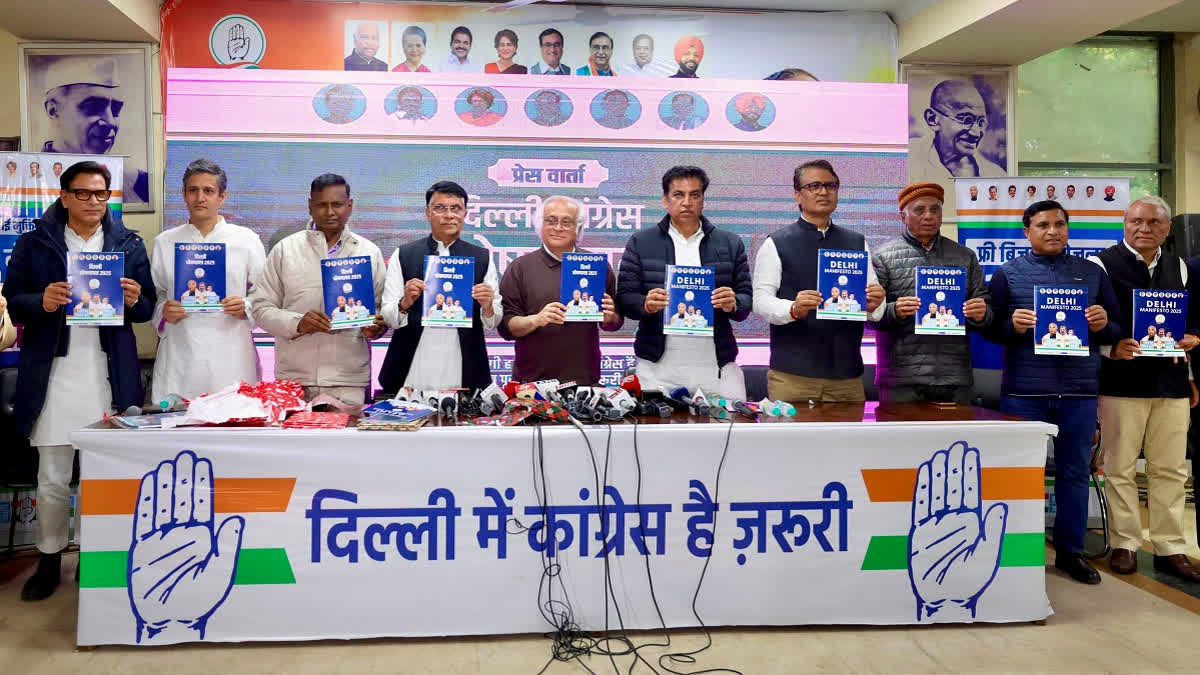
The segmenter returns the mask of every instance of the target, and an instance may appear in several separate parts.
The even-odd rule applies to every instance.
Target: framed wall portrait
[[[19,44],[22,147],[34,152],[124,156],[124,170],[121,182],[125,212],[152,212],[154,208],[152,186],[160,182],[160,177],[151,175],[154,166],[151,107],[151,45],[136,43],[68,43],[28,42]]]
[[[900,80],[909,85],[909,182],[931,181],[941,183],[945,191],[944,212],[948,220],[954,220],[956,212],[954,178],[985,178],[1016,175],[1016,146],[1010,146],[1010,139],[1015,139],[1013,120],[1015,68],[1008,66],[991,66],[932,64],[900,64]]]

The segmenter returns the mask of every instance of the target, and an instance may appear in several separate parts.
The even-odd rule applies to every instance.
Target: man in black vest
[[[1131,311],[1134,289],[1190,290],[1185,325],[1187,334],[1178,340],[1177,347],[1188,352],[1200,342],[1200,279],[1189,275],[1187,265],[1164,243],[1171,229],[1170,208],[1160,197],[1145,197],[1132,203],[1124,215],[1124,240],[1089,259],[1107,270],[1126,320],[1119,340],[1101,362],[1098,406],[1112,542],[1111,570],[1122,575],[1137,572],[1137,552],[1142,542],[1142,523],[1135,473],[1138,456],[1144,451],[1148,478],[1149,533],[1154,549],[1154,568],[1191,581],[1200,581],[1200,574],[1187,559],[1183,525],[1185,498],[1187,435],[1192,408],[1200,397],[1189,377],[1187,358],[1137,358],[1143,351],[1135,335],[1146,334]]]
[[[703,215],[704,197],[710,180],[705,172],[697,166],[674,166],[662,177],[663,203],[667,213],[656,225],[633,234],[627,243],[619,269],[617,304],[621,315],[640,321],[634,343],[638,377],[644,389],[685,387],[694,395],[700,390],[734,400],[746,399],[744,376],[736,361],[738,349],[731,322],[745,320],[751,312],[752,294],[750,271],[744,243],[736,233],[717,228]],[[681,335],[664,335],[663,326],[669,298],[666,288],[666,265],[714,267],[715,277],[711,301],[713,309],[713,339]]]
[[[415,389],[442,390],[462,387],[483,388],[492,382],[483,330],[495,329],[502,315],[501,297],[498,291],[498,277],[487,249],[464,242],[460,238],[468,197],[464,188],[454,182],[440,181],[426,191],[426,215],[431,227],[431,235],[398,247],[389,261],[383,297],[382,313],[387,323],[395,330],[379,376],[380,383],[385,392],[393,393],[403,386]],[[472,323],[471,328],[431,328],[427,334],[421,324],[423,302],[425,266],[424,260],[427,255],[469,257],[474,258],[474,273]]]
[[[754,311],[770,322],[771,354],[767,381],[769,398],[799,405],[812,401],[841,402],[860,402],[865,400],[861,346],[864,326],[863,322],[816,319],[816,311],[824,300],[817,288],[818,249],[869,251],[863,235],[833,223],[832,214],[837,206],[840,181],[831,164],[825,160],[813,160],[798,166],[793,175],[794,194],[802,214],[797,222],[773,233],[757,253],[753,285]],[[877,282],[874,266],[867,264],[867,310],[870,321],[880,319],[885,292]]]

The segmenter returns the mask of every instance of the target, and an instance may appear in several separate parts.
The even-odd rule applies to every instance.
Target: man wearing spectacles
[[[275,374],[277,379],[290,379],[302,384],[308,400],[325,393],[349,405],[363,404],[371,378],[369,342],[387,332],[382,316],[376,316],[374,324],[361,328],[333,330],[331,318],[325,311],[321,265],[323,259],[357,257],[370,258],[374,294],[377,301],[383,288],[385,272],[381,252],[375,244],[350,230],[348,223],[354,206],[347,179],[327,172],[311,182],[309,203],[310,226],[281,240],[269,253],[260,280],[255,280],[250,297],[250,313],[256,323],[275,337]]]
[[[978,150],[990,125],[983,99],[973,84],[962,80],[945,80],[933,88],[929,107],[923,112],[923,119],[931,131],[931,136],[926,139],[914,139],[910,145],[910,155],[922,164],[915,173],[925,179],[938,180],[959,177],[996,177],[1006,175],[1006,170],[995,162],[983,156]]]
[[[798,166],[793,175],[794,194],[800,209],[800,216],[796,223],[775,231],[761,246],[757,255],[753,283],[753,309],[770,323],[771,348],[768,394],[772,400],[785,400],[799,406],[809,401],[860,402],[865,400],[861,346],[864,326],[863,322],[818,320],[815,311],[825,300],[817,289],[818,249],[870,251],[862,234],[832,223],[832,213],[837,209],[840,181],[832,165],[826,160],[812,160]],[[878,284],[873,266],[868,264],[866,310],[871,321],[879,320],[885,290]]]
[[[425,214],[431,229],[430,235],[398,247],[389,260],[381,310],[388,325],[395,329],[379,377],[380,384],[387,393],[395,393],[402,387],[427,390],[487,387],[492,381],[484,334],[498,325],[503,311],[497,275],[488,250],[460,239],[468,201],[466,189],[451,181],[439,181],[427,189]],[[425,259],[427,255],[469,257],[474,260],[472,325],[468,328],[423,328],[421,321],[423,304]]]
[[[74,452],[69,433],[100,420],[108,413],[145,402],[133,324],[150,320],[156,300],[147,253],[140,237],[111,216],[107,203],[111,196],[109,171],[93,160],[72,164],[60,177],[60,196],[35,223],[36,229],[22,234],[14,245],[3,290],[13,321],[25,325],[13,417],[17,431],[39,449],[37,547],[41,553],[38,568],[22,589],[22,600],[33,601],[49,597],[59,583],[61,552],[68,544],[70,489]],[[67,255],[80,252],[123,252],[125,276],[120,279],[125,309],[123,326],[67,328],[65,307],[72,302],[72,285],[67,280]],[[98,293],[92,303],[103,303]]]
[[[586,218],[586,210],[576,198],[557,195],[546,198],[541,208],[539,232],[543,247],[519,257],[507,267],[499,287],[503,300],[503,316],[499,325],[499,334],[507,340],[515,340],[514,379],[520,383],[552,378],[591,386],[601,383],[599,329],[616,332],[623,324],[623,318],[615,310],[616,280],[611,265],[607,264],[602,303],[603,319],[599,325],[593,321],[567,321],[568,307],[561,302],[562,255],[571,252],[588,253],[577,246]],[[588,301],[588,292],[574,289],[572,305],[575,314],[590,310],[594,302]]]

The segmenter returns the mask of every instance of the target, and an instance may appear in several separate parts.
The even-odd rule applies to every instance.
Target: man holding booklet
[[[1001,409],[1008,414],[1058,425],[1058,433],[1054,439],[1055,495],[1058,508],[1054,524],[1055,565],[1080,583],[1099,584],[1100,575],[1082,554],[1087,518],[1091,449],[1096,426],[1100,363],[1099,345],[1112,345],[1122,336],[1121,309],[1106,271],[1096,264],[1067,253],[1069,214],[1057,201],[1045,200],[1028,205],[1023,216],[1024,231],[1032,251],[1009,261],[993,274],[989,285],[995,316],[987,336],[1005,348]],[[1079,323],[1082,350],[1065,349],[1064,321]],[[1041,344],[1051,322],[1038,320],[1053,316],[1062,346],[1043,350]]]
[[[384,391],[395,394],[401,387],[442,390],[464,387],[481,389],[493,384],[483,331],[497,327],[503,312],[497,274],[488,250],[460,239],[468,198],[466,190],[455,182],[441,180],[427,189],[425,214],[431,229],[430,235],[401,246],[393,253],[388,265],[382,312],[388,325],[395,329],[379,378]],[[427,280],[438,283],[437,288],[427,288]]]
[[[877,282],[865,236],[831,221],[838,204],[840,182],[832,165],[827,160],[812,160],[800,165],[793,174],[794,194],[801,213],[796,223],[775,231],[758,250],[754,273],[753,310],[769,322],[771,341],[770,369],[767,376],[768,398],[801,405],[811,401],[842,402],[865,402],[861,349],[864,321],[880,319],[885,290]],[[855,309],[850,293],[866,300],[866,306]]]
[[[615,309],[616,280],[606,255],[590,253],[577,247],[586,219],[586,212],[580,200],[555,194],[542,203],[538,229],[543,247],[519,257],[508,266],[500,283],[503,313],[498,329],[501,336],[516,343],[512,378],[520,383],[553,378],[589,386],[599,385],[601,376],[599,330],[616,331],[623,325],[623,318]],[[603,294],[602,309],[587,299],[594,292]]]
[[[266,255],[261,239],[251,229],[227,222],[219,212],[226,199],[228,179],[223,169],[210,159],[199,159],[190,163],[183,174],[182,194],[189,213],[189,222],[164,231],[155,240],[151,269],[158,298],[153,323],[160,338],[152,383],[152,401],[162,401],[171,393],[189,399],[240,381],[255,383],[259,380],[259,362],[252,336],[253,324],[245,297],[264,269]]]
[[[331,317],[338,289],[329,287],[328,275],[345,270],[355,278],[352,288],[362,287],[376,303],[384,287],[385,268],[378,246],[351,231],[348,225],[353,207],[349,185],[341,175],[323,174],[312,181],[308,206],[311,219],[308,227],[281,240],[268,254],[261,280],[255,282],[249,301],[252,319],[276,338],[275,378],[299,381],[309,399],[325,392],[347,404],[363,404],[371,378],[369,342],[388,330],[381,316],[367,326],[336,327]]]
[[[1123,315],[1127,317],[1116,345],[1101,349],[1099,413],[1112,547],[1111,570],[1122,575],[1137,572],[1136,552],[1142,545],[1142,524],[1136,476],[1137,458],[1144,452],[1148,479],[1149,533],[1154,549],[1154,568],[1190,581],[1200,581],[1200,573],[1187,560],[1183,524],[1187,476],[1186,456],[1190,411],[1200,397],[1190,376],[1187,357],[1152,358],[1155,346],[1164,351],[1167,334],[1182,335],[1176,347],[1186,353],[1200,343],[1200,307],[1195,302],[1200,280],[1190,274],[1186,263],[1164,244],[1171,228],[1171,210],[1163,199],[1155,196],[1135,200],[1125,212],[1123,241],[1088,259],[1107,271]],[[1166,331],[1176,325],[1184,331]]]
[[[24,325],[13,414],[16,429],[39,449],[36,546],[41,553],[37,569],[22,589],[22,600],[33,601],[49,597],[60,582],[61,551],[68,545],[70,487],[74,454],[69,433],[101,420],[105,414],[145,402],[133,325],[151,319],[156,297],[144,244],[137,234],[112,217],[107,204],[112,194],[110,171],[97,162],[83,161],[68,167],[60,177],[60,196],[35,223],[35,229],[20,235],[13,249],[3,290],[13,321]],[[89,296],[85,283],[77,277],[68,282],[68,258],[112,252],[113,264],[96,264],[100,273],[117,278],[119,295],[110,295],[110,300],[124,304],[123,319],[115,326],[70,325],[65,308],[74,308],[75,299]],[[97,292],[91,301],[102,304],[104,296]]]
[[[704,197],[710,181],[702,168],[692,166],[674,166],[662,176],[663,203],[667,213],[656,225],[633,234],[626,244],[619,270],[617,307],[622,315],[639,321],[634,346],[637,362],[637,374],[643,389],[686,387],[694,396],[698,389],[734,400],[745,400],[745,380],[736,360],[738,348],[730,321],[745,321],[752,309],[752,286],[745,244],[737,234],[716,227],[703,215]],[[683,290],[680,296],[692,295],[690,302],[713,316],[707,331],[684,331],[670,335],[670,317],[679,301],[672,305],[672,278],[705,281],[694,286],[712,290]],[[685,274],[672,274],[672,269],[686,268]]]
[[[872,265],[887,295],[882,315],[875,321],[877,360],[876,380],[882,403],[925,401],[953,402],[965,405],[971,402],[973,381],[970,347],[965,328],[984,331],[994,316],[988,304],[990,296],[975,252],[940,234],[944,196],[943,188],[938,183],[915,183],[899,192],[900,215],[905,228],[901,236],[884,244],[872,255]],[[923,305],[928,312],[919,327],[915,320]],[[927,287],[933,291],[928,298],[920,298]],[[955,320],[958,315],[966,318],[965,326]]]

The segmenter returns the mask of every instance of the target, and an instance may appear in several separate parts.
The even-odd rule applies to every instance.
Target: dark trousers
[[[973,388],[968,386],[922,385],[879,387],[880,403],[885,404],[894,404],[920,402],[955,403],[961,405],[970,405],[973,397]]]
[[[1056,550],[1074,553],[1082,552],[1086,528],[1092,445],[1097,423],[1097,397],[1022,397],[1005,395],[1001,402],[1001,409],[1004,413],[1032,420],[1058,425],[1058,433],[1054,439],[1055,491],[1057,512],[1054,524],[1054,543]]]

